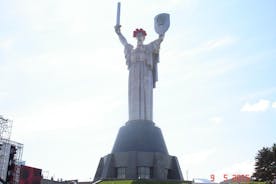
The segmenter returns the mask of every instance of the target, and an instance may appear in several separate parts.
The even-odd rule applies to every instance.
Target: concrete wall
[[[137,172],[137,167],[148,167],[152,169],[152,174],[151,179],[160,180],[166,180],[170,179],[177,180],[183,180],[182,174],[176,157],[167,155],[162,153],[154,152],[138,152],[133,151],[129,152],[121,152],[110,154],[102,158],[100,163],[101,167],[99,166],[95,176],[94,181],[102,179],[116,179],[117,177],[116,169],[119,167],[126,167],[126,179],[138,179]],[[103,161],[106,160],[106,162]]]
[[[138,179],[138,167],[146,167],[147,173],[150,168],[150,179],[161,180],[183,180],[183,176],[176,157],[168,155],[168,151],[160,128],[156,127],[154,122],[146,120],[131,120],[133,121],[128,121],[125,125],[121,127],[119,131],[112,150],[111,154],[101,158],[95,175],[94,180],[95,181],[102,179],[117,179],[117,168],[121,167],[125,168],[126,179]]]

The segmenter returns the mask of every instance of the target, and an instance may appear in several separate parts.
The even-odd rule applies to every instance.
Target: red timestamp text
[[[250,182],[250,175],[248,174],[223,174],[223,176],[222,176],[224,181],[231,180],[231,182]],[[211,174],[210,177],[210,179],[213,183],[216,179],[216,178],[215,174]]]

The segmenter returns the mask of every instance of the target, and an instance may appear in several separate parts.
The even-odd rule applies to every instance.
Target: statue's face
[[[143,33],[138,33],[136,37],[137,39],[137,41],[142,42],[145,40],[145,35],[144,37]]]

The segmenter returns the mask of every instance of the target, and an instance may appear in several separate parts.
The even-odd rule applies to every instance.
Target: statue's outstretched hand
[[[120,27],[121,29],[121,25],[116,25],[114,26],[116,34],[120,34],[121,32]]]
[[[165,34],[159,34],[159,38],[162,42],[164,40]]]

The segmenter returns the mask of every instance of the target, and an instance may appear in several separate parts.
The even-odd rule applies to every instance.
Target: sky
[[[234,174],[252,175],[254,168],[254,159],[258,151],[263,147],[271,147],[276,140],[276,0],[259,1],[245,0],[150,0],[121,0],[121,31],[130,43],[135,45],[136,41],[132,36],[132,31],[137,28],[144,28],[147,32],[146,44],[158,37],[154,30],[154,17],[160,13],[169,13],[171,23],[160,49],[159,79],[154,90],[154,122],[162,131],[170,155],[177,156],[185,179],[202,178],[210,179],[212,173],[216,182],[222,181],[224,175],[230,178]],[[119,129],[128,120],[127,93],[128,72],[123,52],[123,47],[114,31],[117,1],[109,0],[101,1],[77,0],[0,0],[0,115],[13,121],[12,140],[25,144],[23,158],[27,165],[43,169],[43,177],[67,180],[74,179],[85,181],[93,179],[100,158],[110,153]]]

